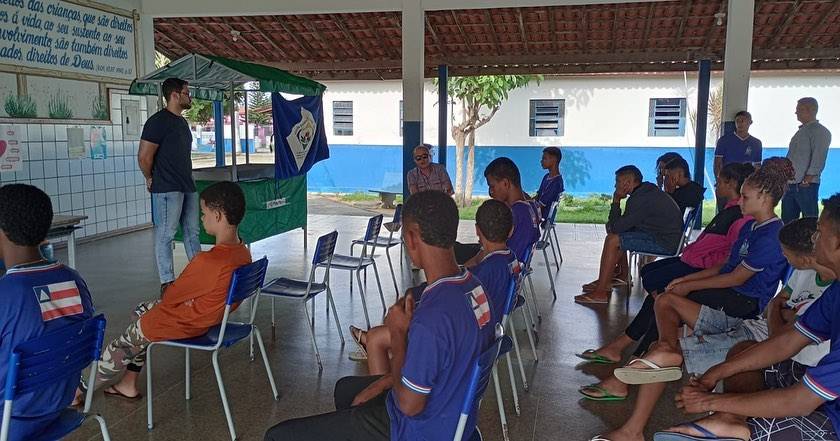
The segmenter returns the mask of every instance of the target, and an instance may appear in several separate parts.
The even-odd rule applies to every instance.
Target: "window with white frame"
[[[649,104],[649,119],[648,136],[658,137],[681,136],[685,135],[686,109],[686,98],[651,98]]]
[[[353,136],[353,101],[333,101],[333,131],[335,136]]]
[[[539,99],[537,100],[530,100],[529,136],[533,137],[550,136],[563,136],[564,132],[564,121],[565,105],[564,100],[560,99],[548,100]]]

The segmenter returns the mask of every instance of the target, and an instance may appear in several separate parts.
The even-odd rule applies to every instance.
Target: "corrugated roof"
[[[434,76],[438,64],[449,64],[451,75],[514,73],[541,73],[545,74],[678,71],[695,69],[696,59],[712,59],[714,68],[722,68],[726,29],[727,0],[681,0],[664,2],[605,4],[597,5],[432,11],[426,12],[425,55],[427,76]],[[268,64],[315,79],[380,79],[401,78],[401,14],[396,12],[266,16],[163,18],[154,20],[156,49],[173,59],[192,52],[204,53]],[[753,42],[753,69],[840,69],[840,0],[756,0]]]

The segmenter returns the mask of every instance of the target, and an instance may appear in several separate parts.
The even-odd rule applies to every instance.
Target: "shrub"
[[[72,109],[70,109],[69,102],[69,98],[65,95],[59,92],[51,96],[48,104],[49,112],[49,117],[53,119],[69,119],[73,117]]]
[[[37,117],[37,106],[33,99],[27,95],[9,95],[5,101],[4,109],[9,116],[13,118],[33,118]]]

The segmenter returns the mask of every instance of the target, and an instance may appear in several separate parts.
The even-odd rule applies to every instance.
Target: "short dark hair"
[[[413,194],[405,202],[402,213],[404,223],[416,223],[419,227],[421,239],[425,244],[444,249],[453,247],[457,236],[459,217],[458,209],[453,199],[442,191],[428,190]]]
[[[219,211],[223,213],[229,224],[235,226],[239,225],[244,217],[246,210],[246,205],[244,193],[237,183],[222,181],[211,185],[202,191],[200,197],[209,209]]]
[[[735,119],[736,118],[740,116],[745,116],[752,120],[752,116],[751,116],[750,112],[749,112],[745,110],[740,110],[742,111],[738,111],[735,115]]]
[[[737,181],[737,191],[739,191],[746,179],[755,171],[755,167],[749,163],[731,163],[723,166],[719,174],[719,179],[724,179],[730,181]]]
[[[46,238],[53,220],[53,210],[51,201],[48,195],[35,186],[24,184],[9,184],[0,187],[0,228],[11,242],[19,246],[35,247],[42,243]]]
[[[829,198],[823,200],[823,214],[826,219],[830,220],[836,233],[840,234],[840,193],[836,193]]]
[[[817,229],[817,218],[813,217],[805,217],[791,221],[782,228],[779,233],[779,240],[781,244],[793,252],[801,254],[811,254],[814,250],[813,236]]]
[[[521,178],[519,170],[515,163],[509,157],[499,157],[490,162],[484,170],[484,177],[490,177],[501,180],[502,179],[507,179],[516,187],[521,189]]]
[[[475,218],[477,226],[481,232],[489,241],[499,243],[505,242],[508,238],[513,227],[513,220],[512,213],[509,207],[501,201],[490,199],[482,203],[477,210]]]
[[[665,170],[674,170],[678,169],[683,170],[684,176],[691,180],[691,175],[687,161],[683,157],[679,156],[679,157],[673,159],[664,166]]]
[[[627,165],[618,169],[615,173],[616,177],[628,176],[628,175],[633,177],[635,181],[641,183],[643,180],[643,176],[640,170],[636,166],[632,165]]]
[[[554,146],[550,146],[543,149],[543,153],[548,154],[555,157],[555,158],[559,163],[562,159],[562,152],[559,148]]]
[[[177,78],[172,77],[165,80],[162,84],[162,92],[164,99],[168,101],[172,93],[178,92],[179,93],[181,92],[184,86],[188,84],[188,82],[184,80]]]
[[[664,165],[668,163],[672,160],[681,157],[679,153],[675,152],[667,152],[657,158],[656,163],[657,167],[660,164]]]

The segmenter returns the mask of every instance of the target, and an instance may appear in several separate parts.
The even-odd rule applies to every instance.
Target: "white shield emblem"
[[[307,156],[315,136],[315,133],[317,128],[314,117],[307,109],[301,107],[301,120],[293,126],[290,133],[286,138],[288,144],[295,159],[299,171]]]

